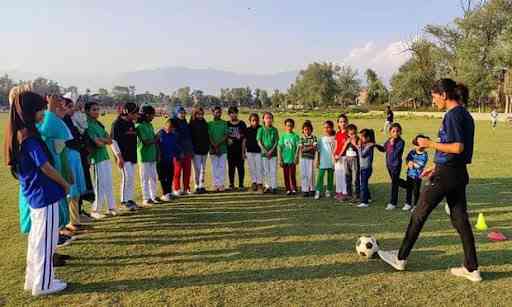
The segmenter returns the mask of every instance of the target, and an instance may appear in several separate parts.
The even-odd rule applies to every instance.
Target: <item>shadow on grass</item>
[[[409,218],[409,214],[399,211],[387,212],[378,204],[366,210],[356,208],[352,205],[338,203],[325,199],[318,201],[293,197],[260,195],[252,193],[212,194],[182,198],[173,204],[159,206],[98,224],[97,230],[106,232],[98,236],[93,235],[73,244],[158,246],[210,242],[210,246],[215,246],[215,241],[232,240],[235,244],[235,248],[183,252],[137,253],[108,257],[88,257],[85,265],[111,267],[135,265],[158,265],[201,262],[206,264],[219,262],[282,258],[284,263],[289,257],[338,255],[353,250],[355,241],[360,234],[371,233],[385,236],[380,243],[385,247],[398,247]],[[293,280],[310,280],[343,276],[359,276],[373,273],[392,272],[390,268],[379,261],[371,261],[366,265],[343,263],[236,271],[199,275],[138,279],[86,284],[73,286],[73,292],[91,292],[136,291],[163,288],[178,288],[194,286]],[[413,251],[409,268],[413,272],[424,272],[442,270],[461,264],[462,254],[446,255],[435,247],[461,244],[444,211],[440,208],[425,225],[424,232],[417,244],[418,250]],[[490,218],[497,218],[510,212],[510,202],[506,208],[500,203],[512,201],[508,193],[512,184],[512,178],[472,179],[467,199],[478,204],[468,206],[473,210],[486,210]],[[497,266],[509,264],[512,257],[512,250],[503,250],[498,252],[484,251],[478,254],[483,266]],[[375,200],[387,197],[388,184],[372,184]],[[512,272],[498,272],[484,272],[484,279],[493,280],[512,277]],[[340,239],[318,239],[310,236],[341,235]],[[506,227],[510,221],[500,220],[494,225]],[[254,243],[245,241],[263,239],[266,243]]]

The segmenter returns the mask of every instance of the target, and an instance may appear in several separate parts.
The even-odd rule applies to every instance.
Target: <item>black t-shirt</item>
[[[122,154],[123,160],[128,162],[137,163],[137,136],[134,123],[126,120],[120,117],[119,117],[112,123],[111,135],[112,139],[116,141]]]
[[[457,106],[446,113],[443,119],[441,128],[439,131],[439,141],[444,144],[455,143],[460,143],[464,144],[464,151],[460,154],[455,154],[443,153],[438,151],[435,155],[435,163],[437,164],[449,166],[462,166],[467,164],[471,164],[473,153],[475,128],[474,121],[470,113],[462,106]]]
[[[232,124],[229,120],[227,123],[228,131],[228,155],[232,157],[242,157],[242,143],[246,136],[246,131],[247,127],[244,121],[240,121],[236,124]]]
[[[194,154],[199,155],[207,155],[209,151],[210,147],[210,142],[207,122],[204,120],[192,120],[189,124],[191,132]]]
[[[253,127],[251,126],[246,129],[246,144],[247,152],[254,153],[261,153],[261,149],[258,144],[256,136],[257,136],[257,132],[261,125],[256,126],[258,127]]]

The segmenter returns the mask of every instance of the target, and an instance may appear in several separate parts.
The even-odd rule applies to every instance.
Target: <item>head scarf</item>
[[[32,92],[24,92],[14,96],[10,109],[8,122],[5,130],[4,155],[6,158],[6,164],[10,167],[12,172],[15,173],[18,168],[20,148],[23,141],[30,137],[35,137],[42,142],[40,142],[49,158],[51,158],[48,149],[42,140],[40,135],[36,127],[36,112],[43,110],[46,106],[46,102],[41,96]]]

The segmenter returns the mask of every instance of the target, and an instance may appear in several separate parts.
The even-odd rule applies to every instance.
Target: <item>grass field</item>
[[[478,254],[484,281],[480,285],[453,278],[447,273],[447,269],[462,263],[462,247],[448,217],[441,208],[433,212],[409,260],[408,272],[396,272],[377,259],[368,261],[359,257],[354,250],[356,239],[363,234],[374,234],[385,249],[398,248],[408,220],[408,214],[397,210],[390,212],[383,210],[387,202],[389,180],[385,172],[382,155],[376,153],[375,170],[371,185],[374,201],[370,209],[361,209],[324,199],[318,201],[287,197],[283,195],[269,196],[250,193],[215,194],[187,197],[168,205],[163,205],[95,223],[93,232],[59,251],[75,258],[65,267],[56,269],[58,277],[70,283],[69,289],[61,294],[45,298],[33,298],[23,291],[26,239],[18,232],[17,185],[3,165],[0,171],[0,201],[2,205],[0,219],[0,305],[77,306],[370,306],[510,306],[512,299],[512,241],[492,243],[487,240],[486,233],[476,233]],[[474,225],[477,213],[484,212],[489,225],[500,229],[512,238],[512,130],[501,126],[493,132],[487,122],[477,122],[476,149],[474,163],[470,168],[471,182],[468,191],[471,220]],[[398,118],[404,128],[404,138],[408,141],[419,132],[434,136],[440,124],[440,119],[418,118]],[[382,118],[352,120],[360,127],[381,128]],[[322,121],[335,114],[315,114],[314,122],[318,136]],[[276,116],[276,125],[281,128],[285,115]],[[306,117],[295,115],[299,127]],[[0,119],[3,128],[6,117],[4,113]],[[102,119],[109,126],[112,117]],[[115,170],[116,192],[119,174]],[[162,124],[159,118],[154,126]]]

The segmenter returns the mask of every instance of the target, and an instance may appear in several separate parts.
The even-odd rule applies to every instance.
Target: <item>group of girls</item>
[[[336,132],[334,123],[330,120],[323,122],[323,136],[318,138],[313,133],[313,124],[309,121],[303,122],[301,135],[295,133],[295,121],[289,118],[284,121],[284,131],[281,135],[274,125],[272,112],[263,112],[261,125],[259,115],[254,113],[249,116],[248,126],[239,117],[239,111],[235,106],[228,109],[229,120],[222,119],[222,107],[212,108],[212,120],[207,121],[202,107],[195,107],[188,122],[186,109],[179,107],[157,132],[152,123],[156,110],[148,104],[140,107],[134,103],[124,104],[109,133],[100,121],[100,106],[95,102],[79,103],[67,98],[56,96],[43,97],[26,89],[15,89],[11,96],[10,118],[5,143],[7,162],[13,174],[20,182],[19,202],[22,231],[29,234],[29,242],[25,289],[35,295],[44,295],[64,290],[66,283],[54,277],[53,266],[64,265],[69,256],[56,254],[56,246],[68,244],[76,233],[88,230],[86,218],[100,219],[119,214],[113,191],[113,168],[108,149],[112,150],[116,166],[121,173],[120,194],[121,208],[132,211],[159,203],[171,201],[174,197],[193,193],[202,194],[206,192],[205,174],[208,156],[211,161],[212,187],[215,192],[226,192],[225,181],[226,166],[229,179],[228,191],[245,191],[245,159],[250,173],[252,191],[277,194],[277,167],[282,167],[287,196],[298,193],[296,169],[300,164],[302,195],[317,198],[334,196],[339,201],[358,201],[360,209],[368,206],[371,200],[369,181],[372,174],[373,148],[386,152],[386,164],[392,182],[391,199],[386,209],[393,209],[397,206],[399,186],[408,188],[406,210],[412,209],[417,199],[421,172],[427,161],[426,153],[418,146],[407,155],[408,181],[400,179],[404,142],[401,138],[401,126],[397,123],[390,124],[390,138],[383,146],[375,144],[374,132],[370,129],[357,130],[344,113],[338,117]],[[142,204],[136,204],[134,177],[138,165],[142,190]],[[85,215],[80,207],[84,199],[92,202],[90,215]],[[157,195],[157,181],[161,183],[162,196]],[[191,187],[192,168],[194,169],[194,192]],[[323,181],[327,175],[327,189]]]

